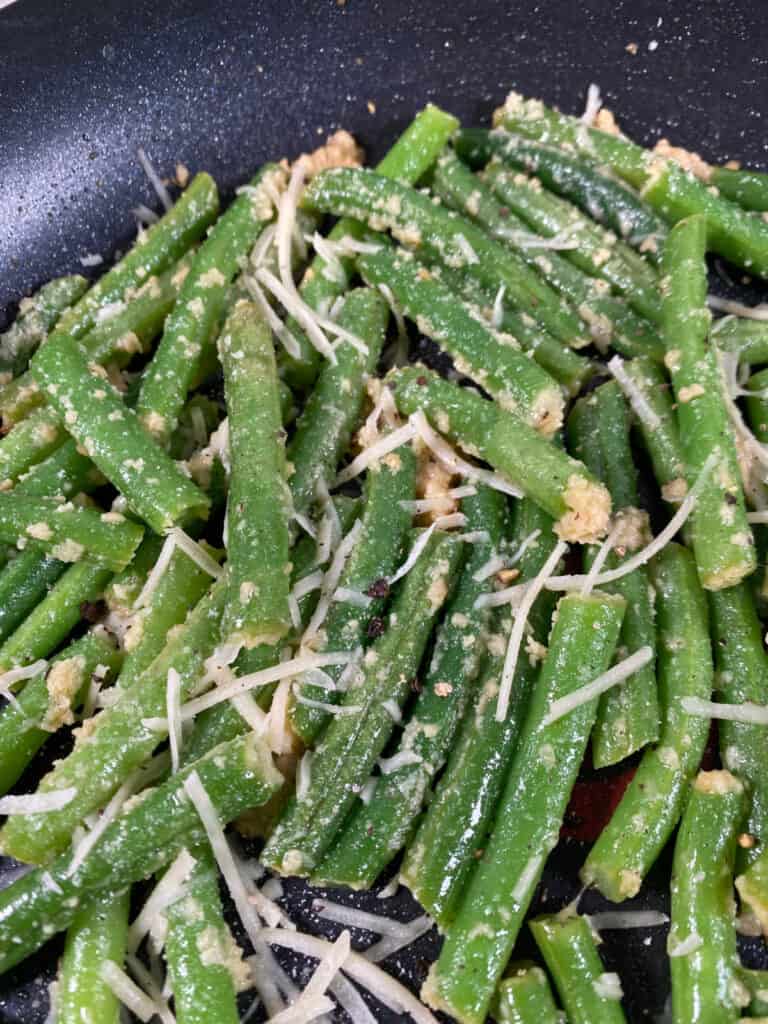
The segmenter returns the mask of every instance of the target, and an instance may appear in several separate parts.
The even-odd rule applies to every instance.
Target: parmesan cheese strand
[[[682,697],[681,703],[684,710],[688,713],[699,717],[733,721],[745,724],[758,725],[768,725],[768,706],[755,704],[749,701],[738,703],[721,703],[694,697]]]
[[[362,519],[357,519],[337,548],[322,584],[320,598],[301,640],[302,647],[316,635],[324,622],[332,601],[332,597],[337,588],[347,560],[357,544],[363,529]]]
[[[754,524],[768,524],[768,510],[760,510],[762,511],[747,512],[747,521]]]
[[[592,592],[595,582],[599,575],[618,537],[621,533],[623,529],[623,523],[617,522],[602,543],[597,552],[581,589],[581,596],[588,596]]]
[[[299,684],[293,683],[293,693],[296,701],[309,707],[320,710],[335,716],[339,716],[343,717],[360,713],[364,709],[359,705],[338,705],[309,698],[303,695]]]
[[[424,759],[414,751],[410,750],[403,750],[388,758],[379,758],[378,763],[382,775],[386,775],[394,773],[403,767],[422,764]]]
[[[236,678],[199,697],[182,704],[181,713],[182,722],[192,719],[200,712],[250,690],[299,675],[308,669],[323,668],[328,666],[349,664],[354,658],[354,652],[339,651],[315,655],[302,655],[258,672]]]
[[[248,275],[243,275],[243,281],[248,292],[262,313],[270,328],[274,334],[279,340],[288,355],[295,359],[301,359],[301,349],[296,339],[285,323],[278,315],[267,299],[262,288],[256,279]]]
[[[440,493],[434,494],[427,498],[400,501],[398,505],[406,511],[418,514],[441,508],[444,502],[448,500],[457,500],[475,495],[477,491],[473,485],[463,485]]]
[[[384,436],[368,447],[356,457],[343,469],[339,473],[333,483],[334,488],[353,479],[365,470],[368,466],[384,457],[401,446],[411,441],[415,435],[414,426],[407,424]]]
[[[436,1018],[410,991],[380,968],[368,961],[360,954],[351,951],[344,965],[344,973],[360,984],[384,1005],[394,1013],[407,1013],[418,1024],[437,1024]],[[262,931],[263,941],[318,959],[323,956],[331,944],[323,939],[296,931],[288,932],[283,929],[268,928]]]
[[[314,348],[332,364],[336,365],[337,361],[333,348],[317,323],[317,314],[304,302],[293,284],[288,288],[271,273],[265,266],[256,271],[257,280],[266,287],[269,292],[275,296],[289,314],[300,324]]]
[[[152,164],[143,148],[140,146],[137,150],[138,159],[145,173],[160,201],[164,209],[168,212],[174,206],[173,201],[166,187]]]
[[[586,104],[585,109],[580,118],[581,122],[589,127],[593,126],[596,118],[602,106],[602,100],[600,90],[598,85],[594,83],[590,83],[588,87]]]
[[[503,300],[506,290],[506,286],[502,284],[498,289],[494,299],[491,317],[491,323],[494,328],[498,330],[501,328],[504,314]]]
[[[334,1006],[324,995],[332,981],[346,961],[351,951],[350,933],[344,930],[320,960],[316,969],[305,988],[295,1003],[270,1019],[270,1024],[303,1024],[322,1013],[332,1010]]]
[[[624,366],[624,361],[617,355],[610,359],[606,365],[609,371],[617,382],[639,420],[649,432],[653,432],[662,424],[658,415],[648,402],[635,382],[627,372]]]
[[[409,424],[413,426],[415,433],[445,466],[454,473],[459,474],[477,482],[483,483],[492,488],[513,497],[522,497],[522,491],[510,483],[498,474],[472,465],[462,458],[458,454],[445,439],[432,428],[423,412],[419,410],[409,417]]]
[[[551,702],[548,714],[543,722],[543,727],[547,727],[585,703],[589,702],[623,681],[650,662],[653,658],[653,650],[649,645],[645,645],[626,658],[620,661],[590,682],[563,697]]]
[[[332,596],[333,602],[349,604],[359,608],[368,608],[372,601],[372,598],[361,591],[349,588],[341,587],[337,587]]]
[[[590,925],[594,930],[625,930],[648,927],[655,927],[669,923],[669,916],[659,911],[649,910],[605,911],[590,915],[586,915]]]
[[[353,1024],[377,1024],[376,1019],[373,1015],[355,986],[339,972],[330,984],[330,990],[340,1006],[347,1014]]]
[[[390,586],[397,582],[410,572],[427,546],[432,535],[437,529],[445,530],[466,525],[466,517],[461,512],[438,517],[433,522],[424,532],[420,534],[414,543],[405,561],[388,580]]]
[[[324,898],[318,898],[313,901],[312,910],[319,917],[324,920],[329,920],[342,925],[372,932],[379,935],[393,936],[401,938],[409,934],[409,924],[368,912]]]
[[[169,668],[167,675],[166,692],[166,705],[169,745],[171,757],[171,770],[174,775],[178,771],[180,763],[180,754],[183,738],[180,708],[181,677],[175,669]]]
[[[481,582],[505,568],[510,568],[519,562],[523,555],[533,543],[537,541],[542,532],[539,528],[530,532],[510,556],[495,555],[490,559],[473,574],[473,581]]]
[[[649,561],[672,540],[689,516],[712,468],[720,456],[719,449],[715,449],[709,456],[693,486],[666,527],[645,547],[628,559],[615,569],[602,573],[593,581],[593,585],[598,587],[615,581],[632,572]],[[546,589],[556,591],[565,591],[580,590],[586,579],[586,575],[568,575],[552,577],[545,582]]]
[[[497,701],[495,719],[500,722],[506,719],[514,676],[528,616],[536,599],[556,567],[560,559],[568,549],[568,545],[562,541],[558,541],[550,555],[535,578],[528,584],[515,616],[506,652]]]
[[[364,951],[363,956],[372,962],[377,963],[391,956],[410,945],[433,928],[435,922],[426,914],[416,918],[407,924],[400,935],[386,935],[378,942],[374,944]]]
[[[108,827],[119,815],[125,802],[136,790],[141,777],[139,772],[134,772],[117,791],[107,805],[95,824],[74,847],[72,859],[67,870],[67,877],[74,875],[90,851],[94,847]]]
[[[214,856],[221,871],[242,923],[251,942],[258,942],[261,925],[254,907],[264,912],[265,919],[271,924],[277,924],[282,915],[274,913],[275,909],[254,887],[252,893],[248,893],[214,806],[197,772],[193,770],[184,780],[184,788],[199,816],[211,846]]]
[[[734,300],[725,299],[719,296],[711,295],[707,295],[707,304],[711,309],[745,318],[763,321],[768,320],[768,303],[761,303],[755,306],[749,306]]]
[[[173,534],[176,546],[181,550],[202,570],[215,579],[221,578],[225,571],[205,550],[202,546],[195,541],[179,527],[173,527],[169,532]]]
[[[155,925],[157,917],[169,906],[183,896],[183,884],[189,877],[196,862],[186,848],[179,853],[165,873],[157,883],[129,928],[126,947],[129,953],[135,953],[145,937]]]
[[[16,795],[11,794],[0,798],[0,815],[29,814],[45,813],[59,810],[67,806],[75,798],[77,791],[75,787],[68,787],[63,789],[50,791]]]
[[[121,1004],[146,1024],[154,1017],[161,1014],[161,1009],[113,960],[105,960],[101,969],[102,978]]]
[[[0,692],[8,691],[17,683],[37,676],[48,670],[48,661],[44,659],[39,659],[25,666],[18,666],[10,669],[0,674]]]

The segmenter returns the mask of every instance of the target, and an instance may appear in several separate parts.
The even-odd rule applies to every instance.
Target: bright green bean
[[[16,377],[25,370],[30,358],[52,329],[62,313],[82,296],[88,287],[88,280],[78,274],[54,279],[42,286],[36,293],[20,302],[18,315],[13,323],[0,337],[0,380],[7,376],[11,378]]]

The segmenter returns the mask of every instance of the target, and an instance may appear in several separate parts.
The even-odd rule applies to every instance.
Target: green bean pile
[[[768,1013],[768,975],[740,964],[736,931],[768,937],[768,668],[764,639],[768,597],[768,327],[749,308],[708,296],[707,253],[720,255],[754,279],[768,278],[768,175],[714,166],[671,147],[646,150],[618,134],[511,93],[489,129],[467,128],[433,105],[420,112],[375,170],[362,167],[353,141],[342,132],[314,154],[264,165],[222,214],[213,178],[197,173],[177,200],[95,284],[73,275],[43,285],[0,339],[0,809],[0,851],[30,868],[0,892],[0,971],[9,971],[61,931],[67,934],[51,996],[59,1024],[118,1024],[122,1013],[179,1024],[233,1024],[254,1014],[285,1024],[328,1018],[338,1003],[355,1024],[376,1020],[350,979],[391,1010],[433,1024],[432,1007],[465,1024],[621,1023],[622,979],[603,965],[599,928],[632,927],[634,911],[579,914],[581,896],[555,914],[528,918],[549,855],[557,844],[587,749],[596,770],[621,765],[630,782],[579,870],[582,883],[616,905],[637,896],[665,846],[674,843],[668,942],[673,1024],[722,1024]],[[355,952],[345,927],[333,944],[298,931],[283,909],[280,876],[299,876],[318,886],[370,889],[384,876],[406,885],[426,913],[411,925],[320,899],[321,917],[383,935],[375,946]],[[443,940],[418,999],[375,964],[435,926]],[[303,988],[274,959],[280,946],[321,962]],[[439,355],[445,374],[409,359],[409,323]],[[238,943],[224,920],[220,873],[239,917]],[[519,959],[518,940],[527,922],[540,962]],[[250,858],[225,827],[230,824],[257,843]],[[63,756],[45,759],[52,733]]]

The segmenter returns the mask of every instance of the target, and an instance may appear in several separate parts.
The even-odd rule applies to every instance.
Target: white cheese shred
[[[342,717],[358,714],[364,709],[359,705],[339,705],[328,702],[316,700],[305,696],[301,691],[298,684],[293,684],[293,693],[296,701],[306,706],[332,715]]]
[[[183,885],[189,877],[196,863],[186,847],[177,856],[168,869],[155,886],[129,928],[127,938],[126,948],[129,953],[135,953],[146,935],[156,927],[157,920],[164,910],[181,897],[183,890]]]
[[[407,424],[385,435],[368,447],[356,457],[343,469],[339,473],[333,483],[334,488],[355,478],[372,464],[403,445],[411,441],[415,435],[414,426]]]
[[[522,491],[497,473],[474,466],[459,456],[449,443],[433,429],[423,412],[419,410],[409,417],[409,424],[413,426],[416,434],[446,468],[471,480],[482,483],[512,497],[522,497]]]
[[[627,930],[660,926],[669,923],[669,916],[659,911],[649,910],[629,910],[627,911],[605,911],[590,915],[586,915],[592,928],[597,931],[610,930]]]
[[[640,389],[625,369],[624,362],[617,354],[608,361],[607,368],[619,385],[638,419],[648,432],[653,432],[662,424],[658,415],[650,405]]]
[[[333,596],[338,586],[347,560],[357,544],[363,529],[362,519],[357,519],[344,538],[338,545],[322,583],[321,590],[321,595],[317,605],[302,637],[302,647],[317,635],[324,622],[333,600]]]
[[[0,815],[31,814],[46,813],[60,810],[70,804],[77,794],[77,788],[69,787],[64,789],[18,795],[8,795],[0,798]]]
[[[602,100],[599,86],[592,82],[588,87],[585,109],[579,120],[588,127],[592,127],[602,106]]]
[[[161,1013],[161,1007],[130,978],[124,970],[111,960],[105,960],[101,969],[102,978],[118,1000],[122,1004],[145,1024]]]
[[[5,691],[9,691],[16,683],[36,677],[46,671],[48,667],[48,661],[44,659],[39,659],[25,666],[18,666],[8,670],[0,674],[0,692]]]
[[[197,773],[194,769],[184,780],[184,788],[199,816],[211,846],[213,853],[245,930],[252,942],[258,942],[261,926],[252,899],[259,890],[255,890],[249,896],[214,806]]]
[[[599,575],[608,557],[623,529],[623,523],[617,522],[604,540],[596,553],[592,564],[586,576],[580,592],[582,596],[589,596],[594,588],[595,582]]]
[[[427,915],[421,915],[402,927],[402,931],[398,934],[387,935],[383,933],[384,937],[380,941],[367,948],[362,956],[374,963],[378,963],[399,952],[410,945],[432,929],[435,922]]]
[[[181,677],[175,669],[169,668],[167,675],[166,690],[166,705],[169,743],[171,758],[171,769],[174,774],[178,771],[180,763],[180,754],[183,740],[182,725],[180,711]]]
[[[516,668],[528,616],[533,604],[562,557],[568,549],[567,543],[559,541],[537,575],[527,584],[525,592],[516,613],[507,648],[497,700],[495,717],[497,721],[504,721],[506,717]]]
[[[546,727],[625,680],[647,664],[653,659],[653,650],[649,645],[645,645],[626,658],[619,662],[587,684],[564,696],[551,702],[549,711],[542,725]]]
[[[611,1001],[620,1001],[623,997],[623,991],[618,973],[612,972],[603,972],[592,983],[595,992],[600,998]]]
[[[248,675],[239,677],[224,683],[213,690],[182,705],[181,713],[182,721],[190,720],[203,710],[229,700],[238,695],[254,689],[297,676],[310,669],[349,664],[355,657],[355,652],[339,651],[320,654],[301,655],[289,660]]]
[[[716,311],[734,315],[749,319],[764,321],[768,320],[768,303],[761,303],[755,306],[749,306],[737,301],[725,299],[719,296],[711,295],[707,295],[707,303],[710,308]]]
[[[697,717],[733,721],[745,724],[756,725],[768,725],[768,706],[756,704],[752,702],[732,703],[721,703],[690,696],[681,698],[681,705],[686,712]]]
[[[244,283],[249,294],[259,308],[273,333],[278,339],[289,356],[294,359],[301,359],[301,350],[297,340],[285,323],[278,315],[267,299],[265,294],[257,280],[250,276],[244,275]]]
[[[423,763],[423,758],[412,750],[402,750],[391,757],[387,758],[379,758],[378,763],[382,775],[386,775],[391,774],[406,766],[418,765]]]
[[[648,562],[672,540],[690,515],[716,461],[721,457],[719,449],[715,449],[709,456],[701,470],[693,486],[666,527],[645,547],[615,569],[602,573],[592,582],[597,587],[614,582]],[[579,590],[585,583],[586,575],[575,575],[553,576],[545,582],[546,589],[557,591],[566,591]]]
[[[134,773],[115,793],[94,825],[74,847],[72,859],[67,869],[67,877],[71,877],[78,869],[90,851],[94,847],[111,823],[118,817],[126,800],[134,793],[139,782],[139,773]]]
[[[351,951],[344,964],[344,973],[361,985],[393,1013],[407,1014],[418,1024],[437,1024],[436,1018],[408,989],[362,955]],[[262,930],[262,940],[316,959],[322,958],[327,952],[331,944],[325,940],[296,931],[287,931],[283,929],[270,928]]]
[[[173,201],[166,187],[148,157],[144,149],[140,147],[137,150],[138,159],[146,175],[158,197],[163,207],[167,211],[173,207]]]

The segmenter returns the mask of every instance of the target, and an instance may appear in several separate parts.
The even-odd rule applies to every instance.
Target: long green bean
[[[10,378],[16,377],[25,370],[31,356],[43,341],[64,311],[81,297],[88,287],[87,279],[79,275],[71,275],[54,279],[44,285],[30,297],[21,300],[18,315],[12,324],[0,337],[0,381],[7,383]]]
[[[387,378],[401,413],[408,415],[421,411],[443,432],[467,451],[487,461],[556,519],[555,530],[563,540],[585,542],[598,540],[606,533],[610,514],[610,497],[607,490],[583,465],[543,438],[516,416],[466,388],[460,388],[418,365],[391,372]]]
[[[597,700],[588,701],[553,723],[545,725],[551,701],[584,685],[608,668],[617,642],[625,606],[623,598],[595,593],[588,595],[566,595],[558,605],[556,622],[497,812],[494,830],[482,858],[477,861],[438,959],[422,990],[422,997],[435,1008],[445,1010],[464,1024],[479,1024],[485,1019],[495,988],[503,972],[539,880],[548,853],[556,844],[566,805],[580,765],[597,709]]]
[[[118,895],[107,893],[89,901],[79,910],[68,929],[64,952],[60,967],[56,1010],[58,1024],[83,1024],[87,1022],[102,1024],[119,1024],[121,1004],[102,976],[103,966],[108,960],[122,968],[127,937],[130,893],[126,890]]]
[[[728,771],[699,772],[692,785],[676,842],[672,878],[671,925],[668,940],[672,982],[672,1015],[674,1024],[728,1024],[740,1018],[742,986],[739,981],[732,879],[737,837],[747,808],[747,796],[743,784]]]
[[[520,962],[510,965],[504,978],[499,985],[492,1009],[492,1017],[501,1024],[561,1024],[562,1016],[557,1009],[545,972],[537,965]]]

